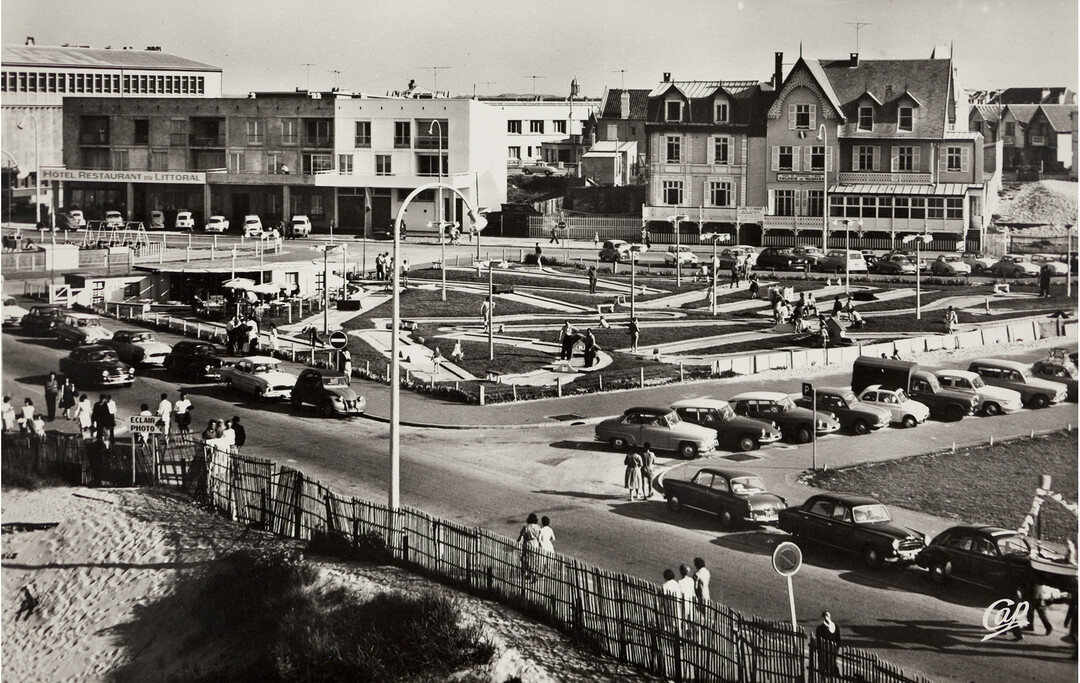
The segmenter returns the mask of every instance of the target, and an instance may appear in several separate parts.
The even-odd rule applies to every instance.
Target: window
[[[950,197],[946,199],[946,219],[963,219],[963,199],[959,197]]]
[[[332,120],[322,119],[304,120],[304,138],[303,142],[305,146],[328,146],[332,144],[333,140]]]
[[[566,134],[567,130],[566,121],[562,120],[553,120],[554,132],[562,134]]]
[[[248,120],[246,123],[247,144],[257,145],[263,143],[264,139],[264,130],[262,121],[258,120]]]
[[[229,172],[238,173],[244,171],[244,153],[239,151],[235,152],[230,152],[228,156],[228,168]]]
[[[905,219],[909,218],[910,212],[910,199],[907,197],[894,197],[894,207],[893,216],[896,218],[900,218]]]
[[[728,122],[729,112],[729,107],[727,102],[716,102],[715,122],[720,123],[724,123]]]
[[[303,153],[301,160],[302,166],[301,173],[305,175],[309,175],[333,170],[333,164],[332,155],[327,153]]]
[[[662,187],[663,191],[663,203],[675,206],[681,205],[683,198],[683,181],[663,181]]]
[[[939,170],[954,172],[967,172],[969,165],[969,153],[967,148],[961,147],[946,147],[942,155],[941,163]]]
[[[910,208],[911,206],[910,215],[911,219],[916,219],[921,220],[925,218],[926,214],[926,198],[922,197],[912,197],[910,200]]]
[[[826,146],[812,146],[810,149],[809,161],[810,165],[810,170],[815,171],[824,171],[826,163]]]
[[[353,156],[350,154],[340,154],[338,158],[338,172],[343,175],[353,175]]]
[[[133,140],[134,144],[149,144],[149,119],[135,119],[133,122]]]
[[[407,121],[397,121],[395,124],[394,148],[409,148],[411,145],[411,123]]]
[[[713,206],[724,207],[731,206],[732,202],[732,184],[729,182],[709,182],[709,189],[710,204]]]
[[[316,216],[322,216],[325,211],[324,207],[323,196],[319,194],[311,195],[310,202],[310,214]]]
[[[129,170],[129,158],[128,151],[124,150],[114,150],[112,153],[112,170]]]
[[[823,206],[824,191],[819,189],[815,190],[807,190],[807,216],[823,216]]]
[[[795,216],[795,190],[791,189],[779,189],[774,191],[774,215],[781,216]]]
[[[816,106],[812,104],[791,104],[789,107],[789,129],[798,130],[810,130],[816,126]]]
[[[873,107],[867,106],[860,106],[858,112],[858,130],[867,131],[871,131],[873,128]]]
[[[266,154],[266,162],[265,173],[278,173],[280,170],[282,165],[281,160],[281,154],[277,152],[271,152]]]
[[[731,145],[731,137],[719,137],[714,139],[714,164],[726,165],[731,163],[730,155]]]
[[[902,131],[911,131],[913,128],[913,107],[900,107],[898,111],[898,128]]]
[[[892,208],[893,205],[892,200],[893,198],[889,196],[881,196],[877,198],[878,200],[878,218],[891,218],[893,213]]]
[[[419,154],[417,157],[417,173],[421,176],[435,176],[447,174],[447,155],[425,154]],[[442,167],[440,172],[440,158]]]
[[[909,146],[902,146],[900,147],[894,147],[893,164],[892,172],[912,172],[917,170],[916,165],[916,148]]]
[[[931,219],[942,219],[944,216],[944,198],[940,197],[931,197],[927,199],[927,217]]]
[[[507,125],[507,130],[508,134],[521,134],[522,130],[522,121],[518,120],[508,120]]]
[[[150,155],[150,170],[163,171],[169,170],[168,157],[168,153],[163,151],[152,151]]]
[[[544,132],[544,120],[530,120],[530,133],[543,134]]]
[[[862,208],[861,213],[861,217],[866,218],[874,218],[876,215],[877,196],[863,196],[861,199]]]
[[[853,149],[853,170],[858,171],[875,171],[880,169],[879,148],[875,146],[855,146]]]
[[[606,124],[606,140],[615,140],[619,139],[618,128],[618,124]]]
[[[679,163],[681,160],[681,138],[678,136],[665,136],[665,146],[666,152],[665,161],[668,163]]]
[[[299,143],[299,121],[294,119],[284,119],[282,122],[282,144],[294,145]]]
[[[682,121],[682,102],[677,100],[673,100],[665,102],[665,121]]]
[[[281,195],[276,193],[267,194],[267,210],[270,215],[280,215],[282,211],[282,207],[283,199]]]
[[[508,148],[508,158],[514,160],[520,161],[521,157],[521,146],[512,146]]]
[[[844,198],[845,202],[844,215],[848,218],[856,218],[860,216],[860,196],[847,196]]]
[[[795,153],[793,146],[774,146],[773,170],[782,171],[796,170]]]
[[[1015,122],[1006,122],[1004,128],[1004,135],[1011,137],[1015,135]]]
[[[358,148],[365,148],[371,146],[371,121],[356,121],[355,125],[354,146]]]
[[[392,174],[391,157],[390,155],[375,155],[375,162],[376,168],[375,173],[379,176],[388,176]]]
[[[183,119],[170,119],[170,145],[175,146],[183,146],[187,144],[186,127],[186,121]]]

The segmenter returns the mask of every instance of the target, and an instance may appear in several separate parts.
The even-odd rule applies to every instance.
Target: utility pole
[[[306,68],[306,80],[305,89],[310,92],[310,70],[312,66],[317,66],[313,63],[304,63],[300,65],[307,67]]]
[[[446,69],[453,68],[450,66],[430,66],[426,67],[419,67],[423,69],[433,71],[434,81],[434,89],[435,95],[438,96],[438,71],[442,69]]]
[[[855,26],[856,34],[856,54],[860,53],[859,52],[859,33],[862,27],[871,25],[871,22],[844,22],[848,25],[852,25]]]

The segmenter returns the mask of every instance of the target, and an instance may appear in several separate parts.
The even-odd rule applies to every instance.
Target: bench
[[[995,295],[1002,295],[1010,293],[1010,285],[1007,283],[995,283],[993,293]]]

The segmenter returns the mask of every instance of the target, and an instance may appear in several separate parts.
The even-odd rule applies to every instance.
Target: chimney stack
[[[630,101],[630,96],[629,91],[624,89],[620,95],[620,114],[622,119],[629,119]]]
[[[671,73],[669,72],[664,72],[663,75],[663,82],[670,82],[671,80]]]
[[[859,53],[855,52],[850,53],[850,68],[854,68],[859,66]]]
[[[36,42],[34,37],[30,36],[29,35],[26,39],[25,44],[27,46],[36,46]]]
[[[783,52],[774,52],[774,59],[775,63],[774,70],[773,85],[775,89],[779,89],[783,79]]]

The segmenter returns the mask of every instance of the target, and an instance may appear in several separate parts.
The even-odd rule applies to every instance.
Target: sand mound
[[[997,211],[999,223],[1037,223],[1061,226],[1076,223],[1078,207],[1077,194],[1077,184],[1060,181],[1042,181],[1023,185],[1018,192],[1009,193],[1000,200]]]

